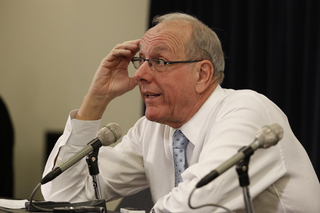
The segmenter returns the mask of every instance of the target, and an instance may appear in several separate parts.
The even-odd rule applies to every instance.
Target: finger
[[[120,52],[121,53],[120,49],[121,50],[127,50],[131,51],[132,55],[133,53],[134,55],[140,50],[139,46],[140,42],[140,40],[136,40],[132,41],[128,41],[121,44],[116,45],[114,49],[112,49],[116,52]],[[125,51],[124,53],[131,53],[129,52]]]
[[[135,51],[138,49],[139,49],[140,39],[137,40],[127,41],[120,44],[117,44],[114,49],[126,49],[130,50]]]
[[[123,56],[127,57],[128,56],[135,55],[136,53],[137,52],[127,49],[114,49],[112,52],[113,55],[118,56]]]
[[[109,55],[104,59],[108,60],[112,60],[118,57],[128,57],[128,60],[132,60],[131,59],[139,50],[139,42],[134,42],[130,41],[132,42],[125,42],[121,44],[116,45],[112,50]]]
[[[137,40],[126,41],[122,43],[125,44],[130,44],[139,45],[140,44],[140,40],[142,39],[135,39]]]
[[[106,67],[120,65],[118,64],[122,62],[129,63],[130,61],[136,54],[140,49],[139,46],[140,42],[140,38],[135,40],[123,42],[122,44],[117,44],[112,50],[101,62],[101,66]],[[124,63],[123,66],[126,66]]]
[[[129,81],[129,90],[131,90],[135,88],[138,84],[138,83],[134,78],[130,78]]]

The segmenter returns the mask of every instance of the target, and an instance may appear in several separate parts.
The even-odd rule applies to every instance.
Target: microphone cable
[[[38,183],[38,184],[34,189],[31,194],[30,198],[29,199],[29,206],[30,206],[37,210],[44,212],[52,212],[53,210],[54,209],[50,209],[44,208],[37,206],[33,203],[33,198],[38,189],[40,188],[41,184],[42,183]]]
[[[191,198],[194,192],[197,188],[194,188],[190,194],[188,200],[188,204],[189,208],[193,209],[197,209],[205,207],[212,207],[221,208],[225,210],[229,213],[235,213],[229,209],[228,208],[218,204],[206,204],[198,206],[192,206],[191,203]]]

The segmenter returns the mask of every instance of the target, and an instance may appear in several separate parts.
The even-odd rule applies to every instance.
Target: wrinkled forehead
[[[140,44],[140,53],[145,54],[158,54],[166,52],[168,54],[172,54],[176,57],[180,57],[184,54],[185,46],[190,36],[190,30],[188,25],[179,23],[160,23],[146,32],[142,38]]]

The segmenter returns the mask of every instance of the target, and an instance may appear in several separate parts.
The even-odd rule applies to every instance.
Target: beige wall
[[[63,130],[69,112],[73,109],[78,108],[91,82],[93,75],[101,61],[115,44],[128,40],[139,38],[143,35],[147,27],[148,9],[148,0],[19,0],[0,0],[0,94],[8,106],[13,122],[15,130],[15,156],[14,160],[15,172],[15,198],[29,198],[33,189],[40,181],[44,164],[45,132],[49,130]],[[115,100],[108,108],[103,118],[102,124],[113,122],[119,123],[126,132],[142,114],[142,102],[137,87],[135,90]]]

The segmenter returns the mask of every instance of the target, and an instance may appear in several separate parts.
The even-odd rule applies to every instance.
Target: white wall
[[[0,94],[8,106],[13,122],[15,130],[15,150],[14,154],[15,186],[15,198],[29,198],[33,189],[40,181],[44,164],[45,132],[49,130],[63,130],[68,115],[71,110],[79,107],[100,62],[117,43],[142,37],[147,28],[148,10],[148,0],[27,0],[0,0]],[[139,94],[138,87],[135,90],[115,100],[108,108],[101,123],[118,122],[126,132],[142,114],[142,101]]]

